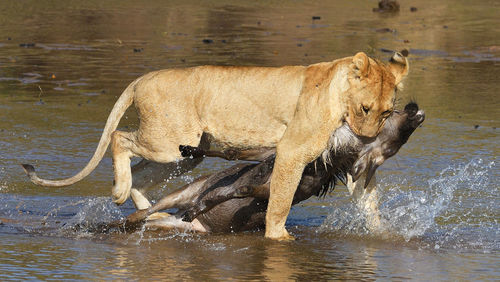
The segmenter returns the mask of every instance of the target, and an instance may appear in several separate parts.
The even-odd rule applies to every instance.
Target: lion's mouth
[[[361,135],[359,131],[358,131],[353,127],[350,126],[348,122],[344,122],[343,125],[345,125],[346,128],[352,135],[363,143],[366,144],[372,143],[377,137],[380,132],[376,133],[378,134],[372,137],[369,137]]]
[[[347,114],[343,116],[341,120],[342,126],[349,130],[351,132],[356,135],[358,135],[355,129],[352,127],[351,126],[347,119],[348,118],[348,114]]]
[[[358,136],[358,135],[355,129],[352,127],[350,125],[346,118],[343,118],[342,121],[342,127],[345,127],[348,131],[357,136]]]

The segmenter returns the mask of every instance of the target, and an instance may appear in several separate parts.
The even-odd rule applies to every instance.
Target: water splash
[[[124,219],[123,215],[120,209],[107,197],[100,197],[96,198],[90,198],[76,203],[79,204],[84,204],[78,208],[78,212],[72,217],[65,221],[65,224],[58,231],[65,235],[69,232],[80,237],[84,237],[88,236],[92,237],[95,230],[100,230],[104,226],[112,222],[114,222]]]
[[[100,197],[87,199],[73,203],[72,205],[77,207],[78,212],[64,223],[62,227],[58,229],[58,235],[82,238],[98,238],[105,234],[112,236],[129,232],[124,230],[115,224],[121,224],[125,218],[122,210],[113,203],[109,197]],[[154,232],[148,233],[149,229],[145,225],[134,231],[126,237],[122,238],[125,242],[137,245],[144,243],[149,243],[166,240],[170,240],[174,239],[187,242],[192,240],[196,240],[197,236],[192,232],[188,230],[168,230],[164,232]],[[67,206],[61,206],[62,209]],[[57,213],[52,212],[55,216]]]
[[[461,163],[451,165],[440,172],[438,176],[429,179],[425,181],[415,178],[388,177],[382,178],[377,188],[380,192],[380,210],[382,218],[382,222],[379,234],[374,234],[366,228],[367,216],[353,200],[338,208],[335,208],[320,227],[319,232],[333,232],[348,235],[401,237],[406,241],[419,238],[426,246],[436,249],[444,248],[465,249],[480,249],[486,252],[499,249],[499,225],[498,218],[500,202],[498,195],[498,187],[494,187],[492,179],[496,177],[495,172],[499,169],[496,161],[485,161],[481,159],[474,159],[465,164]]]

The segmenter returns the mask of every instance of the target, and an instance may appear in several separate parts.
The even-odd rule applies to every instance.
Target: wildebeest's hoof
[[[170,216],[170,214],[163,212],[157,212],[155,213],[154,213],[148,216],[146,219],[148,221],[162,219]]]

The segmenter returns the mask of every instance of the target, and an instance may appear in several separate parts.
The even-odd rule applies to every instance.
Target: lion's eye
[[[385,111],[381,114],[383,118],[387,118],[392,114],[392,110],[387,110]]]
[[[362,104],[362,109],[365,114],[368,114],[369,110],[369,108],[363,105]]]

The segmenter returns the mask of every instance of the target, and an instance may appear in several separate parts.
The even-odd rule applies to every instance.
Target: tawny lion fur
[[[32,181],[44,186],[66,186],[81,180],[93,171],[102,158],[109,144],[111,143],[115,182],[112,192],[114,202],[121,205],[131,194],[138,209],[146,208],[141,203],[142,194],[132,188],[130,158],[135,156],[159,163],[171,163],[181,160],[179,145],[198,146],[203,133],[210,134],[212,140],[224,146],[245,149],[263,147],[276,147],[276,159],[271,179],[270,196],[266,220],[266,237],[277,239],[291,239],[284,226],[294,194],[305,166],[327,149],[329,136],[346,121],[353,131],[360,136],[373,137],[377,135],[393,109],[396,88],[408,71],[408,60],[397,52],[388,64],[370,58],[360,51],[355,56],[306,66],[262,67],[239,67],[205,66],[182,69],[170,69],[151,72],[137,79],[127,87],[112,109],[95,153],[85,168],[74,176],[63,180],[45,180],[37,177],[32,166],[24,165]],[[136,108],[140,121],[138,130],[133,132],[115,131],[126,109],[133,104]]]

